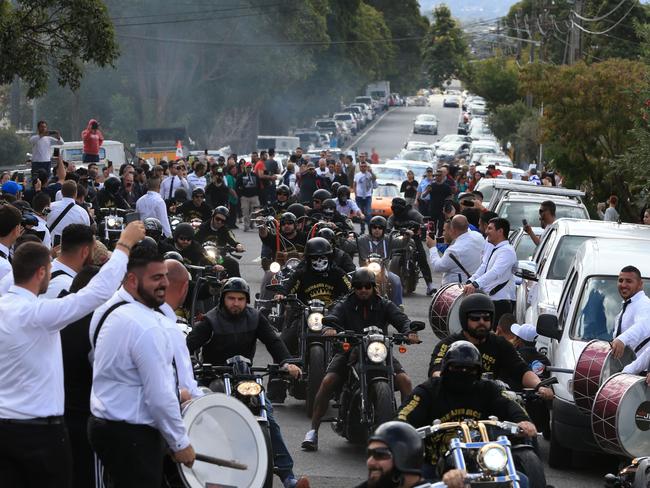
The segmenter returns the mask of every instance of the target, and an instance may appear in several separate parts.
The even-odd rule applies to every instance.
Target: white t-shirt
[[[360,171],[355,174],[354,178],[355,186],[355,197],[366,198],[372,196],[373,184],[373,180],[372,175],[369,171],[364,173]]]
[[[29,141],[32,145],[32,162],[50,162],[52,155],[52,145],[62,145],[64,141],[50,136],[40,136],[37,134],[30,137]]]

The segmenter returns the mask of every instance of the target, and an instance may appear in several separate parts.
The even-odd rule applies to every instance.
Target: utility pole
[[[573,14],[571,17],[571,32],[569,50],[569,57],[568,64],[575,64],[581,57],[581,31],[578,26],[581,26],[581,20]],[[575,0],[574,7],[574,12],[581,16],[583,12],[584,0]]]

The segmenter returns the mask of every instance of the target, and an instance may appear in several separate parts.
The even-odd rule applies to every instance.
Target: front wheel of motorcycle
[[[310,348],[309,353],[307,390],[306,399],[306,408],[307,416],[311,419],[316,394],[325,375],[326,361],[324,347],[320,344],[313,344]]]
[[[378,381],[370,385],[370,398],[373,410],[373,420],[370,433],[374,432],[374,429],[383,423],[394,419],[396,412],[394,394],[387,381]]]

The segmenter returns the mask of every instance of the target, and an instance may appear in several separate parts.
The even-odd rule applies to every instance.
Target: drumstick
[[[198,453],[196,453],[194,458],[198,461],[206,462],[207,463],[239,470],[247,470],[248,466],[244,464],[231,460],[227,460],[206,455]]]

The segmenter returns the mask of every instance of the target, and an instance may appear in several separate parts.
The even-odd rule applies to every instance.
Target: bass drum
[[[650,389],[645,382],[645,377],[622,373],[618,373],[606,380],[597,393],[591,413],[591,421],[592,429],[596,442],[604,451],[618,455],[622,455],[632,458],[644,456],[650,453]]]
[[[444,339],[450,335],[462,331],[459,314],[459,308],[463,298],[463,287],[456,283],[453,283],[442,286],[434,295],[429,310],[429,323],[435,335],[440,339]]]
[[[244,470],[234,469],[206,463],[196,460],[192,468],[180,465],[180,474],[186,486],[190,488],[203,488],[212,486],[227,487],[243,487],[260,488],[264,485],[267,474],[268,463],[273,461],[269,459],[263,432],[253,414],[238,400],[221,393],[212,393],[192,400],[183,409],[182,416],[191,444],[197,453],[222,459],[235,461],[248,467]]]
[[[590,414],[595,397],[600,387],[607,378],[622,371],[624,367],[634,361],[635,355],[631,349],[626,346],[623,356],[619,359],[614,358],[610,344],[601,340],[592,340],[586,346],[578,358],[573,376],[573,394],[576,405],[583,413]]]

